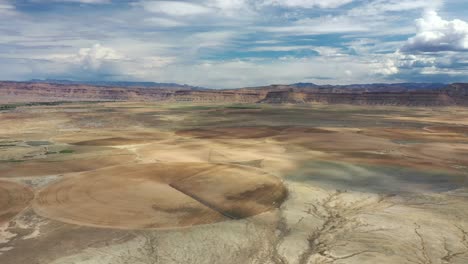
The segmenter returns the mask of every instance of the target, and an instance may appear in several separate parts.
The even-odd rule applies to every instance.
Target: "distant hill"
[[[200,90],[207,89],[202,87],[192,86],[184,84],[170,83],[146,82],[117,81],[75,81],[65,80],[47,79],[43,80],[39,79],[33,79],[28,82],[35,83],[41,83],[71,85],[88,85],[95,86],[118,87],[129,87],[152,88],[171,88],[193,90]]]
[[[431,90],[435,90],[443,88],[447,86],[447,84],[441,83],[392,83],[388,84],[384,83],[360,84],[340,85],[317,85],[313,83],[296,83],[289,86],[300,88],[313,88],[332,89],[354,90],[377,91],[402,91]]]

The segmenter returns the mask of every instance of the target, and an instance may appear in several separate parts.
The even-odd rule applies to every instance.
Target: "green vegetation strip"
[[[0,105],[0,111],[11,110],[13,110],[18,107],[31,106],[55,106],[65,104],[92,104],[96,103],[113,102],[117,102],[112,100],[106,101],[101,101],[103,100],[99,101],[63,101],[43,102],[36,102],[20,103],[16,103]]]

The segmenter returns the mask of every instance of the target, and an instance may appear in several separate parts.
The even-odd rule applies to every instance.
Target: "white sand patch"
[[[9,226],[8,227],[8,223],[3,223],[5,224],[0,224],[0,245],[8,243],[11,239],[17,236],[17,235],[8,231],[7,230]]]

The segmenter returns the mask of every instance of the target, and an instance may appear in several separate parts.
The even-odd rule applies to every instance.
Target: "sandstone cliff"
[[[73,83],[69,84],[59,83],[31,82],[0,82],[0,103],[27,102],[74,101],[157,101],[207,103],[253,103],[292,104],[313,103],[336,104],[375,105],[426,106],[449,106],[453,105],[468,106],[468,84],[457,83],[445,86],[426,84],[382,84],[339,86],[321,86],[310,84],[278,85],[248,88],[219,90],[198,88],[193,89],[189,86],[177,86],[145,87],[97,86]]]

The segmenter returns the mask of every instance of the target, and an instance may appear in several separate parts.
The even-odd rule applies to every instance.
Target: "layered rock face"
[[[456,83],[448,86],[444,89],[448,96],[454,100],[455,104],[464,106],[468,106],[468,84],[466,83]]]
[[[291,91],[287,92],[272,92],[268,93],[265,99],[260,102],[265,103],[296,103],[300,102],[305,103],[343,104],[364,105],[388,105],[411,106],[448,106],[457,104],[456,100],[446,93],[442,92],[434,91],[402,92],[376,92],[354,93],[308,93]],[[303,100],[291,100],[291,98],[300,98]],[[464,102],[460,99],[460,103]]]
[[[297,91],[295,91],[292,89],[284,91],[272,91],[267,93],[265,98],[260,101],[262,103],[282,104],[283,103],[297,104],[304,103],[311,101],[312,98],[309,96],[313,94],[308,94],[303,92]]]
[[[108,101],[139,100],[153,99],[163,100],[170,96],[174,91],[162,88],[160,89],[133,88],[111,87],[101,87],[85,85],[76,85],[38,83],[0,82],[0,98],[1,98],[13,101],[75,101],[79,100],[90,101]]]
[[[468,106],[468,84],[456,83],[440,88],[436,85],[398,84],[388,85],[384,84],[339,86],[321,86],[310,84],[282,85],[276,85],[260,87],[222,90],[196,88],[192,89],[188,86],[134,87],[127,87],[97,86],[81,84],[67,84],[36,82],[0,82],[0,103],[25,102],[74,101],[156,101],[179,102],[208,103],[256,103],[289,104],[314,103],[333,104],[374,105],[423,106],[449,106],[453,105]]]
[[[170,95],[167,99],[169,101],[183,102],[216,103],[256,103],[264,98],[262,93],[246,92],[219,91],[215,90],[204,90],[202,91],[177,91]]]
[[[328,86],[319,86],[293,85],[286,89],[283,87],[278,91],[269,91],[261,103],[312,103],[335,104],[372,105],[420,106],[453,106],[457,105],[464,106],[468,106],[468,84],[453,84],[441,87],[437,84],[432,85],[430,84],[392,84],[388,85],[380,84],[370,85]],[[259,89],[267,89],[263,87]]]
[[[160,101],[181,102],[220,103],[224,102],[231,103],[254,103],[259,101],[264,98],[265,93],[261,92],[234,91],[214,90],[202,89],[204,90],[185,90],[188,88],[169,88],[165,87],[157,88],[131,87],[126,88],[120,87],[96,86],[70,84],[31,83],[9,82],[0,82],[0,102],[5,103],[9,102],[56,101]]]

